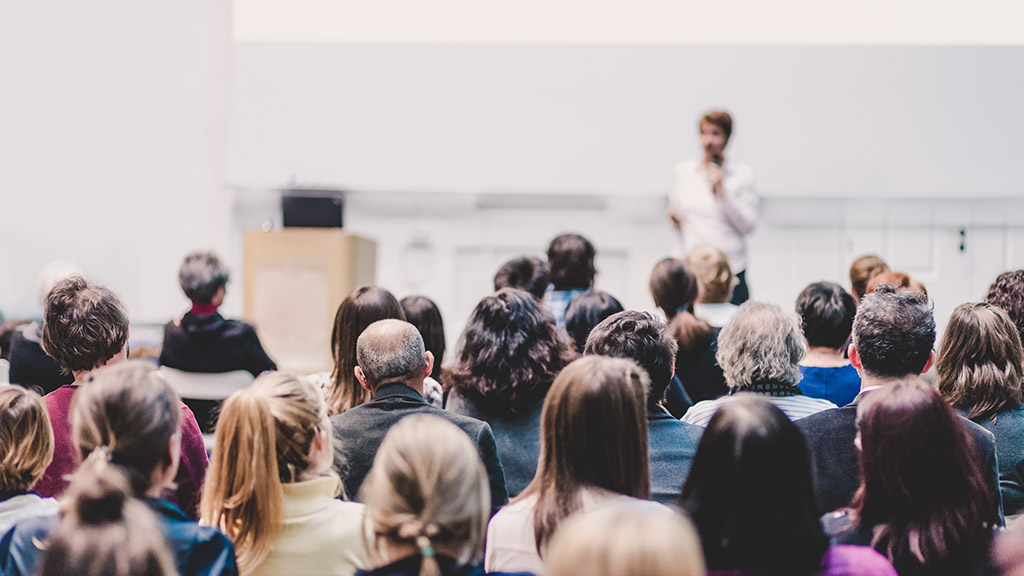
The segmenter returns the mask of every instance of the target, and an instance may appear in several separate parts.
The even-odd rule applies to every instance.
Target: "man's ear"
[[[929,357],[924,367],[921,372],[921,374],[925,374],[933,366],[935,359],[935,354],[934,350],[930,352]]]
[[[860,370],[862,369],[862,365],[858,350],[857,349],[855,344],[851,343],[848,349],[848,356],[851,364],[855,369]]]
[[[424,355],[425,357],[425,367],[424,378],[429,377],[432,373],[435,359],[431,351],[426,351]]]
[[[357,380],[362,387],[366,390],[372,392],[372,389],[369,384],[361,367],[357,365],[354,368],[354,374]]]

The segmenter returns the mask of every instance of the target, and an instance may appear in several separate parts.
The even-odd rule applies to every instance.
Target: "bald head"
[[[417,328],[410,323],[395,319],[385,319],[370,324],[358,338],[356,347],[357,369],[361,371],[369,388],[375,390],[384,383],[400,382],[417,386],[421,385],[424,377],[432,362],[427,356],[422,338]]]

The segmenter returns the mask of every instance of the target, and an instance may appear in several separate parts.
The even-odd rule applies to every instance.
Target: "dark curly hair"
[[[501,266],[494,277],[494,290],[498,291],[504,288],[520,288],[530,293],[538,300],[543,298],[550,283],[551,273],[547,262],[536,257],[523,256],[508,261]]]
[[[936,338],[936,330],[932,307],[924,293],[919,291],[900,291],[892,285],[882,284],[874,291],[864,296],[860,303],[853,324],[853,340],[864,371],[879,378],[893,378],[920,374],[927,364]]]
[[[567,336],[557,328],[552,317],[546,313],[529,293],[519,289],[505,288],[493,295],[485,297],[475,308],[461,338],[456,363],[448,377],[452,390],[472,402],[482,411],[499,414],[516,414],[529,405],[543,398],[560,370],[577,356]]]
[[[850,335],[856,310],[856,299],[839,285],[833,282],[817,282],[809,285],[801,292],[796,301],[796,312],[800,316],[802,329],[809,346],[822,347],[837,349],[842,348]]]
[[[674,374],[673,365],[678,346],[665,323],[645,312],[631,310],[617,313],[600,322],[591,332],[586,342],[585,354],[632,359],[649,374],[650,380],[650,392],[648,398],[648,408],[655,411],[663,401],[666,391]]]
[[[1017,328],[1022,338],[1024,338],[1024,269],[1004,272],[998,276],[989,288],[985,301],[1002,309],[1008,314]]]

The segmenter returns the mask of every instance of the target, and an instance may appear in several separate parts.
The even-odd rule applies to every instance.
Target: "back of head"
[[[38,394],[19,386],[11,385],[0,385],[0,459],[0,491],[5,493],[29,491],[43,474],[53,458],[54,446],[54,437],[44,403]]]
[[[596,272],[594,261],[596,250],[589,240],[578,234],[562,234],[552,240],[547,251],[548,263],[550,267],[551,282],[555,290],[587,289],[593,284]]]
[[[712,333],[712,328],[693,314],[693,307],[699,293],[699,284],[697,278],[682,260],[674,258],[664,258],[655,265],[650,277],[649,288],[656,305],[663,310],[669,321],[669,329],[679,346],[680,352],[701,350],[709,343]]]
[[[414,384],[422,383],[426,366],[425,349],[423,340],[416,328],[403,320],[388,319],[375,322],[369,325],[358,338],[356,351],[357,363],[371,388],[375,391],[385,384],[391,383]]]
[[[191,301],[197,304],[210,304],[219,290],[225,286],[229,280],[229,270],[213,252],[193,252],[186,256],[179,270],[179,282],[182,290]]]
[[[92,283],[79,276],[71,276],[58,282],[48,294],[44,308],[44,324],[41,344],[44,350],[69,372],[88,371],[103,365],[123,349],[127,341],[129,323],[127,313],[118,296],[103,285]]]
[[[617,494],[646,499],[650,493],[646,409],[646,401],[649,379],[646,373],[632,360],[599,356],[586,356],[572,362],[558,375],[545,400],[541,418],[541,453],[535,478],[518,498],[536,497],[534,524],[537,549],[541,551],[559,523],[580,507],[580,490],[587,488],[600,488]]]
[[[609,316],[624,311],[623,307],[619,301],[611,295],[599,290],[589,289],[570,301],[565,313],[565,329],[573,340],[578,352],[582,353],[588,337],[592,329]]]
[[[326,406],[319,393],[311,383],[294,375],[282,372],[266,372],[255,380],[250,387],[232,394],[222,406],[216,432],[216,442],[204,489],[201,509],[204,521],[223,530],[235,544],[239,565],[244,572],[257,566],[267,555],[280,526],[283,484],[297,481],[301,474],[312,467],[311,455],[315,437],[328,434]]]
[[[852,336],[863,370],[866,374],[879,378],[896,378],[920,374],[927,364],[935,341],[935,324],[931,305],[924,293],[917,291],[898,291],[894,287],[883,284],[861,300],[854,320]]]
[[[761,384],[774,383],[796,385],[801,379],[798,363],[804,358],[806,350],[805,343],[793,314],[784,312],[779,306],[767,302],[749,301],[743,304],[719,334],[716,358],[721,366],[727,383],[732,388]]]
[[[555,533],[546,561],[547,573],[551,576],[574,576],[581,573],[590,576],[633,576],[639,573],[645,576],[704,576],[705,569],[699,541],[692,525],[681,515],[666,511],[635,507],[627,504],[574,514]]]
[[[711,419],[698,447],[691,471],[683,488],[681,504],[689,513],[700,534],[708,567],[713,570],[736,569],[775,574],[810,574],[816,572],[827,545],[816,511],[809,453],[800,430],[770,401],[759,396],[740,394],[733,401],[723,404]]]
[[[482,556],[484,537],[490,510],[490,494],[486,472],[474,446],[467,435],[453,424],[432,415],[412,415],[402,419],[389,430],[375,457],[373,465],[362,487],[361,500],[367,505],[367,519],[376,541],[370,552],[379,556],[382,550],[381,541],[416,545],[423,557],[420,576],[438,575],[439,571],[434,557],[436,548],[449,552],[461,563],[477,562]],[[379,558],[384,564],[398,558]]]
[[[1024,269],[1002,272],[989,287],[985,301],[1001,308],[1009,314],[1009,315],[1024,340]]]
[[[878,274],[871,278],[868,282],[865,289],[865,295],[874,292],[878,286],[885,284],[894,287],[899,291],[910,290],[915,290],[927,293],[922,283],[912,279],[907,273],[896,271],[887,271]]]
[[[449,376],[451,387],[486,412],[501,414],[514,414],[538,402],[544,397],[559,371],[575,357],[568,341],[556,326],[552,317],[525,291],[506,287],[494,295],[483,298],[474,310],[461,338],[457,361]]]
[[[858,301],[865,295],[868,282],[875,276],[881,273],[889,271],[889,266],[881,257],[871,254],[858,257],[851,265],[849,272],[852,294]]]
[[[425,296],[414,295],[403,298],[400,303],[407,321],[418,329],[424,341],[425,348],[434,355],[435,362],[431,377],[440,382],[440,375],[446,348],[446,339],[443,321],[438,305]]]
[[[180,397],[163,379],[152,364],[142,359],[103,368],[89,375],[88,380],[75,394],[71,408],[72,437],[83,461],[94,451],[101,450],[109,454],[110,462],[118,466],[130,480],[135,494],[141,496],[151,489],[153,471],[159,467],[176,464],[169,448],[172,437],[179,435],[182,412]]]
[[[632,359],[647,372],[650,379],[650,390],[648,398],[648,409],[656,409],[664,399],[665,394],[674,373],[673,364],[678,346],[670,334],[665,323],[644,312],[632,311],[623,311],[607,318],[595,327],[587,341],[585,350],[585,354]]]
[[[369,394],[356,382],[353,371],[356,364],[356,343],[359,336],[370,324],[383,319],[394,319],[405,320],[405,315],[399,302],[388,290],[374,286],[363,286],[356,289],[343,300],[336,313],[331,342],[333,357],[335,365],[332,374],[333,386],[327,401],[331,414],[338,414],[369,401]]]
[[[501,266],[494,277],[494,288],[496,292],[504,288],[518,288],[526,291],[539,301],[543,298],[548,287],[551,282],[551,273],[548,263],[536,257],[529,257],[525,256],[510,260]]]
[[[698,244],[686,256],[684,260],[697,278],[701,288],[698,301],[704,303],[724,303],[730,300],[734,286],[735,280],[727,255],[715,246],[708,244]]]
[[[62,517],[57,527],[48,538],[40,560],[39,574],[75,574],[85,576],[177,576],[175,565],[155,515],[144,503],[132,497],[128,480],[117,470],[101,459],[93,457],[77,471],[64,495],[62,506]]]
[[[803,334],[809,346],[837,349],[842,348],[850,335],[856,310],[856,300],[838,284],[831,282],[816,282],[806,287],[799,295],[796,302],[796,312],[800,316]]]

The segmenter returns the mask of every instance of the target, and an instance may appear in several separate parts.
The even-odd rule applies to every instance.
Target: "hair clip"
[[[109,450],[107,446],[98,446],[92,450],[88,456],[88,460],[101,460],[108,463],[111,462],[111,456]]]

